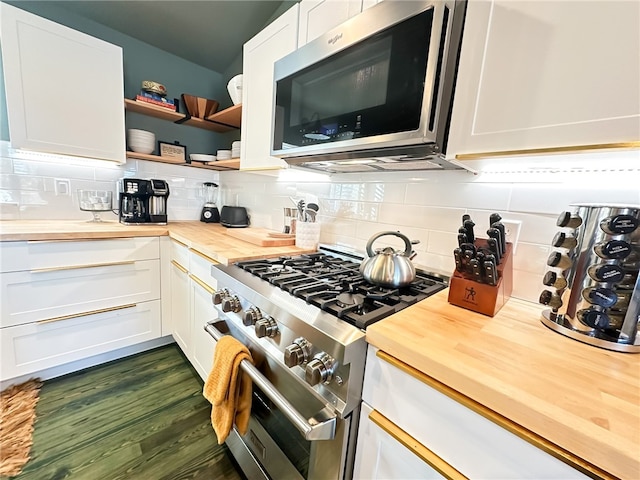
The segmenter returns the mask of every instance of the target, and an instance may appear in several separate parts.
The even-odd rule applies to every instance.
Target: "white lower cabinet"
[[[159,241],[158,237],[79,241],[30,242],[0,242],[1,268],[0,344],[1,354],[0,381],[31,374],[161,337],[160,272]]]
[[[53,321],[36,322],[0,329],[1,358],[0,377],[6,379],[28,374],[67,363],[160,337],[160,300],[155,300],[138,304],[112,308],[108,311]]]
[[[207,377],[212,367],[215,341],[204,329],[207,322],[217,318],[217,314],[212,302],[212,294],[217,286],[217,282],[211,275],[211,267],[219,262],[181,243],[174,240],[171,244],[171,310],[173,330],[173,337],[189,361],[204,381]]]
[[[191,332],[190,311],[190,294],[188,264],[188,247],[172,241],[171,256],[171,269],[170,273],[171,291],[171,316],[172,332],[174,339],[187,357],[190,357],[190,336]]]
[[[217,318],[217,314],[212,304],[212,294],[214,289],[198,280],[196,282],[197,277],[192,277],[191,282],[192,318],[191,316],[192,338],[192,352],[191,363],[203,380],[206,380],[211,370],[213,362],[213,355],[216,342],[204,329],[207,322]]]
[[[363,402],[358,437],[358,445],[356,455],[356,463],[353,478],[357,480],[398,480],[421,479],[440,479],[445,477],[425,462],[411,450],[400,443],[390,434],[382,428],[371,419],[375,412],[367,403]]]
[[[432,478],[421,473],[428,463],[449,478],[505,478],[558,479],[587,478],[581,472],[476,412],[422,380],[427,377],[414,369],[369,346],[363,390],[363,410],[356,454],[355,478],[415,478]],[[393,438],[373,429],[372,420],[376,420],[393,434]],[[425,460],[416,464],[415,458],[405,455],[403,445],[396,439],[404,442],[417,457]],[[392,445],[398,456],[381,452],[381,441]],[[411,461],[410,470],[417,469],[414,473],[408,473],[403,477],[394,476],[389,472],[406,470]],[[367,465],[373,461],[379,461],[379,466]],[[459,394],[459,399],[467,399]]]

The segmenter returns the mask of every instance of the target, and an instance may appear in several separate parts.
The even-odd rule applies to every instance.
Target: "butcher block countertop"
[[[295,255],[309,251],[292,246],[263,247],[234,238],[225,233],[228,229],[218,224],[208,224],[197,221],[186,221],[170,222],[166,225],[123,225],[115,221],[99,222],[52,220],[11,220],[9,221],[0,221],[0,241],[45,240],[72,240],[152,236],[168,236],[186,245],[223,264],[232,263],[236,261],[285,255]]]
[[[369,343],[408,365],[614,476],[624,479],[640,479],[640,354],[612,352],[575,341],[545,327],[540,321],[542,306],[511,298],[495,317],[484,316],[449,304],[447,300],[448,289],[412,306],[367,328],[366,337]]]

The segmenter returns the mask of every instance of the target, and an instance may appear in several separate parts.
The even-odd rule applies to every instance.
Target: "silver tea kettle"
[[[366,246],[366,251],[369,257],[362,262],[360,266],[360,271],[366,281],[379,286],[398,288],[409,284],[415,279],[416,273],[415,268],[411,261],[412,255],[412,243],[409,238],[399,232],[389,231],[384,231],[376,234],[370,238]],[[387,247],[374,253],[372,249],[372,245],[379,237],[390,235],[401,238],[405,243],[405,252],[398,252],[391,247]]]

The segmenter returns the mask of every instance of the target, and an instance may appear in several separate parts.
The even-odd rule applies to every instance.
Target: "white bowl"
[[[233,77],[228,83],[227,88],[230,96],[234,105],[240,104],[242,101],[242,73]]]
[[[152,132],[136,129],[128,129],[127,134],[129,139],[130,138],[153,138],[155,141],[155,134]]]
[[[217,160],[217,158],[215,155],[203,154],[190,154],[189,156],[191,160],[191,161],[206,162],[212,162]]]

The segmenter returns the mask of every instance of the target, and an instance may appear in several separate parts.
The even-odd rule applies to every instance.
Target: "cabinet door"
[[[447,157],[453,157],[457,154],[514,151],[545,148],[567,147],[635,141],[640,139],[640,27],[640,1],[564,1],[554,2],[495,0],[468,2]]]
[[[272,118],[274,102],[273,66],[276,61],[297,48],[298,4],[296,4],[245,44],[243,50],[243,96],[241,159],[240,165],[242,170],[252,170],[286,168],[286,162],[270,155]]]
[[[2,3],[1,8],[1,31],[2,55],[10,136],[12,147],[46,152],[125,162],[125,137],[123,100],[124,94],[122,56],[122,48]]]
[[[299,18],[298,49],[302,46],[352,17],[361,12],[362,8],[362,0],[302,0],[300,4]]]
[[[172,260],[171,271],[171,316],[173,328],[173,336],[176,342],[180,347],[185,355],[189,358],[191,357],[191,330],[190,311],[191,307],[190,302],[189,278],[187,269],[174,260]]]
[[[49,322],[38,322],[0,329],[0,379],[4,380],[31,373],[118,349],[160,337],[160,300],[130,305],[97,314],[81,316]]]
[[[370,420],[369,416],[372,412],[372,408],[363,401],[360,421],[353,476],[354,480],[380,480],[437,479],[445,478],[417,456]]]
[[[191,276],[192,324],[192,354],[191,363],[203,380],[206,380],[211,370],[213,362],[213,356],[216,342],[204,329],[207,322],[214,320],[218,317],[217,312],[212,303],[212,294],[215,289],[205,283],[197,277]]]

